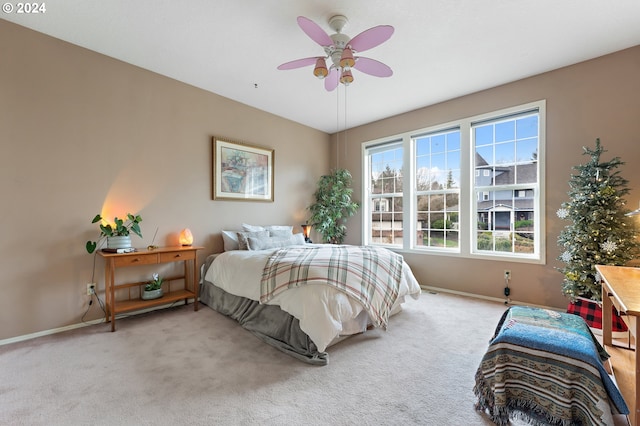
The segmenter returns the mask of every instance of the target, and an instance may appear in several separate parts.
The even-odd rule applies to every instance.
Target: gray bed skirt
[[[315,365],[326,365],[328,361],[328,353],[319,351],[314,343],[300,328],[298,319],[282,310],[278,306],[261,304],[257,301],[233,295],[203,279],[200,291],[200,301],[214,310],[235,320],[244,328],[250,331],[261,340],[287,354],[307,363]]]

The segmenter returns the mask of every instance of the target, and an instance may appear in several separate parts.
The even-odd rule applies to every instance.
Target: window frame
[[[404,183],[403,184],[402,193],[394,192],[387,193],[383,192],[374,194],[370,190],[372,176],[368,173],[370,156],[381,151],[385,151],[400,148],[403,150],[402,163],[405,164],[406,158],[406,153],[402,141],[397,138],[395,139],[385,139],[384,142],[378,144],[370,142],[367,146],[367,151],[371,151],[369,155],[363,157],[364,166],[366,177],[363,188],[369,188],[369,190],[363,189],[367,194],[366,198],[363,198],[362,208],[373,213],[375,212],[379,214],[386,213],[392,217],[399,213],[395,211],[394,202],[391,202],[391,206],[383,212],[381,211],[370,210],[372,201],[375,207],[376,199],[386,196],[402,198],[402,213],[404,218],[404,207],[406,203]],[[389,248],[398,248],[396,244],[368,243]],[[368,239],[371,240],[371,232],[373,229],[373,221],[371,221],[371,215],[369,215],[369,232]],[[396,221],[392,221],[390,230],[393,234],[396,228],[394,225]],[[402,229],[403,235],[406,231],[404,227],[406,221],[403,221],[403,227]]]
[[[361,152],[363,177],[362,194],[362,228],[363,244],[371,244],[380,245],[401,252],[419,253],[478,259],[484,259],[542,264],[546,264],[545,235],[545,187],[546,99],[528,103],[460,119],[362,143]],[[477,214],[477,204],[472,199],[476,191],[474,161],[475,151],[472,134],[474,124],[530,113],[538,112],[538,120],[537,186],[534,192],[534,253],[530,254],[492,251],[477,251],[475,247],[477,226],[474,220]],[[461,152],[460,165],[459,222],[460,242],[458,249],[416,246],[416,226],[417,215],[415,174],[415,148],[412,140],[420,135],[447,131],[456,128],[460,128],[460,148]],[[380,149],[386,145],[396,145],[402,143],[403,153],[403,219],[402,229],[403,233],[403,246],[377,243],[371,243],[370,188],[369,152],[373,148]]]
[[[428,245],[417,244],[417,225],[422,222],[418,220],[419,197],[437,197],[441,196],[446,200],[454,195],[457,196],[459,203],[461,182],[457,182],[459,187],[449,188],[439,188],[417,189],[417,177],[418,171],[416,168],[410,177],[412,196],[412,205],[410,206],[415,216],[412,222],[416,225],[416,229],[412,229],[412,235],[414,239],[411,247],[416,250],[422,250],[426,248],[454,252],[458,251],[460,244],[460,233],[457,227],[447,231],[446,224],[446,216],[447,212],[454,213],[454,210],[446,210],[451,206],[444,200],[444,210],[441,212],[433,211],[429,208],[428,212],[421,212],[426,214],[431,218],[432,214],[443,215],[445,227],[442,228],[443,240],[448,241],[447,234],[457,234],[456,247]],[[459,140],[457,149],[449,149],[450,141],[449,143],[450,135],[455,132],[460,139],[460,129],[456,127],[438,130],[440,131],[419,134],[413,133],[410,138],[411,148],[415,151],[419,142],[424,138],[431,140],[434,138],[444,138],[445,149],[443,151],[429,154],[423,154],[422,158],[428,157],[430,162],[436,157],[443,155],[444,162],[447,163],[450,156],[455,158],[455,152],[458,152],[458,162],[460,163],[462,155],[462,148]],[[422,231],[426,230],[429,234],[430,240],[433,232],[441,232],[429,224],[427,228],[422,227]],[[415,169],[418,162],[418,153],[414,151],[411,160]],[[458,204],[458,209],[455,213],[459,218],[460,212]],[[451,166],[447,170],[452,171]]]

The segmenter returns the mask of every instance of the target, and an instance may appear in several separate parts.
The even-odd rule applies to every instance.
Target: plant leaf
[[[142,238],[142,236],[140,228],[137,222],[133,222],[131,226],[131,230],[140,237]]]
[[[95,250],[97,246],[97,243],[92,241],[87,241],[86,244],[86,249],[89,254],[93,253]]]

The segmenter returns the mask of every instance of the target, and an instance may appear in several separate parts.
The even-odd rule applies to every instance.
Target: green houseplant
[[[317,189],[314,195],[316,201],[308,207],[311,213],[309,222],[322,237],[325,243],[341,244],[346,236],[346,227],[345,222],[347,218],[354,215],[357,211],[360,204],[351,200],[353,190],[350,186],[352,181],[352,177],[349,171],[345,169],[335,169],[331,174],[322,176],[319,180],[317,185]]]
[[[109,224],[105,225],[100,223],[100,235],[97,241],[90,240],[86,242],[86,249],[88,253],[93,253],[104,240],[113,237],[128,237],[132,232],[142,238],[141,230],[139,224],[142,220],[141,216],[127,213],[125,220],[114,216],[114,224]],[[101,222],[104,218],[98,213],[93,219],[91,223],[94,223]]]
[[[153,277],[152,281],[145,284],[141,297],[143,300],[147,300],[154,299],[162,297],[163,293],[162,288],[163,278],[159,276],[159,274],[155,273],[151,276]]]

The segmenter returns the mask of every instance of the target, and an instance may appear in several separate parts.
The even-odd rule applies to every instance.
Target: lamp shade
[[[352,50],[349,48],[345,48],[342,53],[341,58],[339,64],[341,68],[350,68],[354,66],[355,62]]]
[[[328,74],[326,63],[324,58],[321,57],[316,60],[316,65],[313,72],[315,76],[321,79],[325,78]]]
[[[312,226],[307,224],[306,224],[301,225],[301,226],[303,230],[303,234],[305,239],[305,242],[311,243],[310,234]]]
[[[340,82],[345,85],[348,85],[353,82],[354,79],[352,74],[350,70],[344,70],[340,78]]]
[[[191,246],[193,243],[193,236],[191,232],[187,227],[180,232],[179,237],[179,243],[183,246]]]

